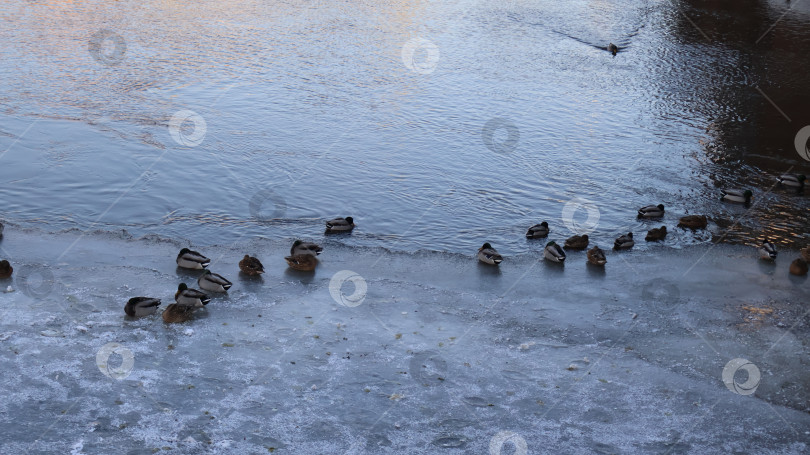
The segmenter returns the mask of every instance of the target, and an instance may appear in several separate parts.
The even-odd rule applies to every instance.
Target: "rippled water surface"
[[[408,251],[424,249],[469,253],[488,240],[505,253],[527,252],[539,247],[522,239],[527,226],[548,219],[555,236],[570,236],[561,213],[566,203],[577,197],[591,201],[600,212],[593,238],[605,245],[619,232],[649,228],[635,219],[636,208],[652,203],[665,203],[670,227],[684,212],[709,214],[711,234],[679,233],[666,242],[672,247],[719,238],[752,244],[763,233],[790,247],[805,244],[810,223],[808,196],[773,187],[775,176],[786,171],[810,174],[810,164],[793,147],[797,131],[810,122],[808,65],[810,5],[744,1],[739,8],[696,2],[473,2],[293,2],[247,0],[194,2],[12,1],[0,4],[0,60],[0,216],[8,222],[49,228],[124,229],[136,234],[154,233],[204,244],[231,243],[258,236],[320,238],[325,218],[353,215],[359,227],[343,243]],[[719,202],[719,187],[752,187],[753,206],[730,206]],[[181,122],[171,135],[172,116],[188,109],[205,123]],[[611,41],[621,48],[615,58],[605,48]],[[582,224],[587,214],[581,210],[573,218]]]

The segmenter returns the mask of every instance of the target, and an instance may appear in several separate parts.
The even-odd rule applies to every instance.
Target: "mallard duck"
[[[503,259],[501,255],[492,247],[490,243],[484,243],[482,247],[478,251],[477,257],[481,262],[492,265],[499,265]]]
[[[134,297],[129,299],[125,306],[124,310],[127,315],[131,317],[141,317],[150,315],[156,313],[158,307],[161,303],[160,299],[148,297]]]
[[[202,275],[198,279],[198,284],[201,289],[216,292],[227,292],[232,285],[230,281],[218,274],[213,273],[209,270],[205,270]]]
[[[317,256],[322,252],[323,248],[316,244],[308,242],[304,242],[300,240],[295,240],[292,246],[290,251],[290,255],[293,256],[301,254],[309,254],[313,256]]]
[[[786,174],[778,176],[777,180],[779,184],[786,186],[800,189],[804,189],[804,183],[806,179],[806,175]],[[0,231],[1,234],[1,228]]]
[[[347,232],[353,230],[355,226],[354,222],[352,217],[347,217],[345,218],[337,218],[326,222],[326,233]]]
[[[800,251],[801,255],[804,260],[810,262],[810,246],[809,246],[805,248],[801,250]]]
[[[552,241],[546,244],[544,251],[544,258],[550,261],[560,263],[564,263],[566,256],[565,252],[556,242]]]
[[[3,260],[1,261],[0,262],[0,279],[3,278],[8,278],[12,275],[13,271],[13,268],[7,260]]]
[[[607,50],[613,54],[611,55],[616,55],[619,49],[614,43],[609,43]]]
[[[790,265],[789,272],[794,275],[801,276],[807,275],[808,271],[808,263],[802,258],[796,258]]]
[[[589,242],[589,238],[587,234],[585,235],[575,235],[569,238],[565,241],[564,246],[566,249],[570,249],[579,250],[587,248]]]
[[[539,238],[543,238],[547,236],[550,232],[547,221],[544,221],[539,224],[534,225],[529,228],[526,234],[526,237],[532,239]]]
[[[181,305],[184,305],[198,307],[202,307],[206,305],[210,302],[210,298],[204,293],[198,290],[188,288],[185,283],[181,283],[178,287],[178,290],[175,295],[176,302]]]
[[[724,189],[726,190],[721,190],[722,194],[721,199],[723,201],[729,202],[749,204],[751,200],[753,194],[751,190],[731,189]]]
[[[594,246],[594,247],[587,251],[587,262],[593,265],[602,266],[606,265],[606,257],[603,251],[598,246]]]
[[[170,304],[161,315],[165,323],[180,323],[185,322],[191,319],[195,309],[194,306],[185,305],[174,303],[176,304]]]
[[[663,203],[658,205],[651,205],[643,207],[638,210],[638,218],[656,218],[663,217],[665,212]]]
[[[659,228],[654,228],[649,230],[645,238],[646,241],[656,241],[663,240],[667,234],[667,230],[666,226],[662,226]]]
[[[761,259],[770,260],[772,261],[776,259],[778,253],[777,252],[774,244],[770,242],[766,237],[761,244],[758,249]]]
[[[634,246],[633,233],[631,232],[621,236],[616,239],[614,243],[614,249],[629,249]]]
[[[210,259],[200,254],[199,252],[193,251],[187,248],[183,248],[179,253],[176,260],[178,266],[183,268],[194,269],[205,269],[210,263]]]
[[[705,228],[707,227],[707,217],[704,215],[688,215],[680,218],[678,226],[688,228],[694,229]]]
[[[239,263],[239,267],[242,272],[248,275],[252,276],[259,275],[265,272],[262,264],[256,257],[252,257],[246,254],[243,259]]]
[[[288,264],[290,268],[301,271],[311,271],[315,269],[319,261],[313,256],[309,254],[297,254],[299,255],[288,256],[284,258]]]
[[[0,237],[2,237],[4,228],[4,226],[2,222],[0,222]]]

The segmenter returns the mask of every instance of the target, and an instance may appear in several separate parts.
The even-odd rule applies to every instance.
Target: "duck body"
[[[301,271],[312,271],[316,268],[318,261],[313,255],[307,254],[300,254],[296,255],[288,256],[284,258],[290,268]]]
[[[210,259],[195,251],[193,251],[187,248],[183,248],[179,253],[176,260],[178,266],[183,268],[192,269],[205,269],[210,263]]]
[[[631,232],[621,236],[617,238],[614,242],[614,249],[631,249],[634,245],[633,233]]]
[[[485,243],[478,251],[477,257],[480,262],[491,265],[498,265],[502,262],[503,258],[489,243]]]
[[[726,189],[722,191],[721,200],[727,202],[749,204],[751,200],[753,194],[750,190],[734,189]]]
[[[579,250],[587,248],[589,243],[589,239],[588,235],[575,235],[565,240],[564,246],[566,249],[570,249]]]
[[[353,230],[355,226],[354,222],[352,217],[347,217],[345,218],[337,218],[326,222],[326,233],[349,232]]]
[[[798,276],[802,276],[807,275],[808,271],[808,262],[801,258],[796,258],[790,265],[789,272],[794,275]]]
[[[125,306],[124,310],[127,315],[131,317],[141,317],[150,315],[156,313],[158,308],[161,303],[161,299],[146,297],[134,297],[129,299]]]
[[[654,228],[649,231],[648,232],[645,238],[646,241],[656,241],[663,240],[667,234],[667,230],[666,226],[662,226],[659,228]]]
[[[665,209],[663,204],[659,204],[657,205],[651,205],[643,207],[638,210],[638,218],[658,218],[663,217],[665,213]]]
[[[566,256],[565,252],[556,242],[552,241],[547,244],[544,250],[544,258],[552,262],[559,263],[564,263]]]
[[[7,260],[3,260],[1,261],[0,262],[0,279],[7,278],[11,277],[11,276],[13,272],[13,268]]]
[[[201,289],[214,292],[227,292],[232,285],[232,283],[219,274],[213,273],[209,270],[206,270],[198,279],[198,284]]]
[[[191,319],[196,307],[175,303],[170,305],[162,312],[162,319],[167,323],[180,323],[185,322]]]
[[[3,223],[0,222],[0,238],[2,238],[4,227]]]
[[[803,189],[805,184],[806,176],[802,175],[790,174],[782,174],[777,179],[778,183],[784,186],[800,189]]]
[[[531,226],[526,233],[526,237],[530,239],[542,238],[547,237],[550,231],[549,227],[547,222],[543,221],[542,223]]]
[[[805,261],[810,262],[810,246],[809,246],[799,251],[800,252],[802,257]]]
[[[680,218],[678,226],[688,228],[694,229],[707,228],[707,217],[704,215],[688,215]]]
[[[616,55],[619,49],[614,43],[609,43],[607,50],[614,56]]]
[[[261,262],[256,257],[252,257],[246,254],[243,259],[239,263],[240,271],[248,275],[253,276],[259,275],[264,273],[264,268]]]
[[[300,240],[295,240],[292,246],[290,251],[290,255],[293,256],[301,254],[309,254],[313,256],[317,256],[321,253],[323,249],[318,245],[314,243],[308,242],[304,242]]]
[[[181,283],[178,287],[178,290],[175,295],[176,304],[195,307],[202,307],[206,305],[210,302],[210,298],[204,293],[198,290],[188,288],[185,283]]]
[[[598,246],[594,246],[594,247],[587,251],[587,263],[598,266],[604,266],[606,263],[606,257],[603,250],[601,250]]]
[[[772,243],[766,238],[759,247],[758,250],[761,259],[774,261],[776,258],[778,253],[777,252],[774,244]]]

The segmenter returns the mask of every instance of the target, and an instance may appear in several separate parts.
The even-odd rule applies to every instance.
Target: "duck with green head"
[[[326,222],[326,234],[333,233],[348,232],[352,231],[355,227],[352,217],[347,217],[345,218],[337,218],[330,220]]]
[[[161,303],[160,299],[148,297],[134,297],[129,299],[125,306],[124,310],[127,315],[131,317],[144,317],[155,313]]]
[[[176,258],[176,262],[179,267],[191,269],[205,269],[210,263],[210,259],[204,256],[197,251],[193,251],[188,248],[182,248]]]
[[[322,252],[323,248],[318,245],[314,243],[301,241],[296,239],[292,246],[290,251],[290,255],[293,256],[301,254],[309,254],[313,256],[317,256]]]
[[[201,289],[214,292],[227,292],[232,285],[232,282],[220,275],[212,272],[206,269],[198,279],[198,284]]]
[[[547,243],[546,247],[544,249],[544,258],[552,262],[559,263],[564,263],[566,256],[565,251],[556,242],[552,241]]]
[[[657,205],[649,205],[638,209],[638,218],[659,218],[664,216],[665,212],[665,208],[663,204],[659,204]]]
[[[525,236],[530,239],[543,238],[547,237],[550,231],[548,224],[545,220],[539,224],[534,225],[529,228]]]
[[[178,289],[175,295],[175,299],[178,304],[196,307],[202,307],[206,305],[210,302],[210,298],[204,293],[198,290],[188,288],[185,283],[181,283],[178,287]]]
[[[491,265],[498,265],[502,262],[503,258],[491,245],[489,242],[483,244],[483,245],[478,251],[477,257],[480,262]]]
[[[733,189],[726,189],[721,191],[722,193],[721,200],[727,202],[739,203],[746,204],[750,204],[753,194],[751,190]]]
[[[784,186],[795,188],[800,190],[804,188],[806,176],[801,174],[782,174],[777,179],[778,183]]]

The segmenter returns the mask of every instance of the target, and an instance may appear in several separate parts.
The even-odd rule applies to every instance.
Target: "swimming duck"
[[[659,228],[654,228],[649,231],[648,232],[645,238],[646,241],[654,241],[663,240],[667,234],[667,230],[666,226],[662,226]]]
[[[170,304],[161,315],[165,323],[180,323],[185,322],[191,319],[195,308],[194,306],[184,305],[175,303],[176,304]]]
[[[564,246],[566,249],[570,249],[579,250],[587,248],[589,243],[589,239],[588,235],[575,235],[565,240]]]
[[[546,246],[544,250],[544,258],[552,262],[563,263],[566,257],[565,251],[555,242],[551,240]]]
[[[705,228],[707,227],[707,217],[704,215],[688,215],[680,218],[678,226],[692,229]]]
[[[806,175],[786,174],[782,174],[777,179],[778,183],[782,185],[799,189],[804,189],[804,183],[806,179]]]
[[[12,275],[13,271],[13,268],[7,260],[3,260],[1,261],[0,262],[0,279],[4,278],[8,278]]]
[[[594,247],[587,251],[587,262],[593,265],[602,266],[606,265],[606,257],[603,251],[598,246],[594,246]]]
[[[355,225],[352,217],[347,217],[345,218],[337,218],[326,222],[326,233],[345,232],[350,231],[354,229]]]
[[[614,249],[629,249],[634,246],[633,233],[631,232],[621,236],[616,239],[614,243]]]
[[[801,250],[800,251],[801,255],[804,260],[810,262],[810,246],[809,246],[805,248]]]
[[[318,261],[313,255],[307,254],[297,254],[299,255],[288,256],[284,258],[287,262],[290,268],[301,271],[311,271],[315,269],[317,265]]]
[[[808,262],[801,258],[796,258],[790,265],[789,272],[794,275],[801,276],[807,275],[808,271]]]
[[[658,205],[651,205],[643,207],[638,210],[638,218],[656,218],[663,217],[665,212],[663,203]]]
[[[243,259],[239,263],[239,267],[242,272],[248,275],[252,276],[259,275],[265,272],[262,264],[256,257],[252,257],[246,254]]]
[[[478,251],[477,257],[481,262],[492,265],[497,265],[501,263],[503,259],[501,255],[488,243],[484,243],[482,247]]]
[[[616,55],[619,49],[615,44],[611,43],[608,44],[607,50],[613,54],[611,55]]]
[[[213,273],[209,270],[205,270],[202,275],[198,279],[198,284],[201,289],[216,292],[227,292],[232,285],[230,281],[218,274]]]
[[[195,289],[189,289],[185,283],[181,283],[178,287],[178,290],[175,295],[176,302],[181,305],[184,305],[196,307],[202,307],[206,305],[210,302],[210,298],[204,293]]]
[[[731,189],[726,189],[722,191],[721,201],[749,204],[751,200],[753,194],[751,190]]]
[[[547,236],[550,232],[548,224],[545,220],[539,224],[534,225],[529,228],[526,234],[526,237],[532,239],[539,238],[543,238]]]
[[[770,260],[772,261],[776,259],[778,253],[777,252],[774,244],[770,242],[766,237],[761,244],[758,249],[761,259]]]
[[[295,240],[292,246],[290,251],[290,255],[293,256],[301,254],[309,254],[315,256],[319,255],[322,252],[323,248],[316,244],[308,242],[304,242],[300,240]]]
[[[150,315],[156,313],[158,307],[161,303],[160,299],[145,297],[134,297],[129,299],[125,306],[124,310],[127,315],[131,317],[141,317]]]
[[[193,251],[187,248],[183,248],[179,253],[176,260],[178,266],[183,268],[194,269],[205,269],[210,263],[210,259],[200,254],[199,252]]]

